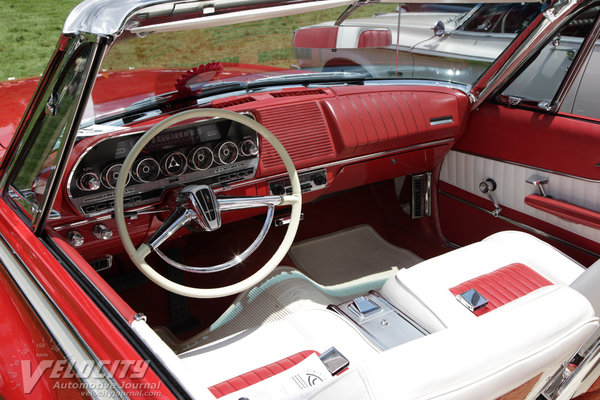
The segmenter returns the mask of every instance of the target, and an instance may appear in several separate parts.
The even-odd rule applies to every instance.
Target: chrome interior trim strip
[[[36,279],[27,269],[26,265],[2,235],[0,235],[0,262],[37,315],[40,321],[45,327],[50,335],[60,347],[65,358],[77,373],[77,377],[81,380],[83,387],[94,389],[89,393],[94,398],[112,398],[127,399],[128,397],[107,370],[105,365],[98,358],[81,337],[73,326]]]
[[[344,159],[296,170],[299,174],[315,170],[343,165],[347,165],[379,158],[387,156],[421,149],[431,147],[435,147],[453,142],[455,138],[450,138],[429,142],[423,143],[375,153]],[[252,180],[227,185],[226,188],[219,187],[213,188],[217,192],[252,185],[288,176],[285,172]]]
[[[600,183],[600,180],[591,179],[566,173],[534,166],[517,162],[502,159],[494,157],[487,156],[472,152],[455,149],[452,149],[452,151],[465,154],[487,159],[499,162],[501,162],[517,166],[535,170],[558,175],[587,182],[594,183]]]
[[[408,146],[391,150],[369,154],[309,167],[298,170],[298,174],[309,172],[320,169],[342,165],[348,165],[359,162],[366,161],[392,155],[431,147],[435,147],[453,142],[455,138],[450,138]],[[212,188],[217,193],[232,189],[254,185],[287,176],[285,172],[252,180],[244,181],[228,185],[226,187],[218,186]],[[112,218],[110,214],[105,214],[72,223],[56,226],[53,228],[57,231],[94,223]],[[155,206],[153,205],[147,205],[140,208],[127,210],[130,211],[139,211],[139,214],[146,214],[155,213],[152,211],[143,212]]]
[[[525,224],[506,217],[502,215],[498,215],[497,218],[514,225],[520,228],[543,237],[556,241],[562,244],[567,245],[577,250],[596,258],[600,258],[600,254],[594,252],[557,237],[549,234],[543,231]],[[494,216],[493,212],[468,201],[439,189],[439,193],[445,196],[493,216]]]

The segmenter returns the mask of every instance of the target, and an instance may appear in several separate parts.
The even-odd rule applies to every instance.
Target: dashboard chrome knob
[[[242,155],[247,156],[256,156],[258,153],[258,148],[256,144],[251,140],[250,141],[249,139],[242,142],[239,147],[242,154]]]
[[[106,225],[102,224],[96,224],[94,227],[92,232],[95,237],[102,240],[107,240],[111,238],[113,234],[112,232]]]
[[[93,172],[87,172],[82,175],[79,179],[79,189],[86,191],[94,191],[99,189],[101,184],[100,180],[97,174]]]
[[[74,247],[78,247],[82,246],[84,242],[84,238],[82,234],[78,231],[77,230],[73,230],[69,232],[68,231],[67,237],[68,243]]]

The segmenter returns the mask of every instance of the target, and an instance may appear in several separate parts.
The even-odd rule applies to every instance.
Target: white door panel
[[[490,177],[498,184],[494,195],[500,205],[539,219],[574,233],[600,243],[600,230],[567,221],[531,207],[524,203],[524,198],[531,194],[539,194],[539,190],[530,184],[526,183],[526,179],[533,175],[538,175],[549,178],[549,182],[544,186],[549,196],[588,209],[600,212],[600,181],[593,181],[552,173],[537,169],[477,156],[452,150],[445,157],[440,174],[440,180],[456,187],[483,198],[488,199],[479,189],[479,183]]]

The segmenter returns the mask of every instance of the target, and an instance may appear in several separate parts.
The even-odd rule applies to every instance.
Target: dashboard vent
[[[219,109],[231,107],[256,101],[254,98],[250,97],[244,97],[238,99],[221,102],[213,102],[212,105],[213,108],[217,108]]]
[[[416,219],[431,215],[431,172],[421,174],[413,175],[412,176],[411,218]]]
[[[320,89],[306,89],[308,90],[303,90],[283,91],[275,93],[271,93],[271,96],[276,98],[293,97],[301,96],[316,95],[322,95],[327,93],[324,90]]]

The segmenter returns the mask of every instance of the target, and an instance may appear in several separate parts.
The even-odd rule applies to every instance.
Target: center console
[[[377,291],[372,291],[367,294],[356,298],[350,301],[336,305],[330,305],[329,309],[348,319],[357,325],[367,339],[383,351],[430,334],[427,331],[420,327],[407,316],[387,301]]]

